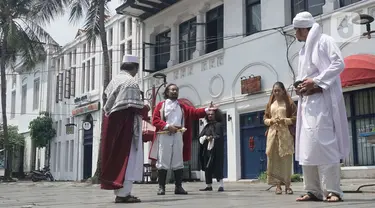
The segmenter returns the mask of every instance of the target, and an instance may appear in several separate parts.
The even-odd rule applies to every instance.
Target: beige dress
[[[269,185],[275,185],[279,184],[286,185],[290,185],[291,181],[292,167],[294,148],[294,139],[289,130],[288,125],[292,125],[295,121],[295,117],[291,118],[286,118],[286,107],[285,102],[274,101],[271,106],[270,113],[272,118],[265,118],[264,121],[265,125],[269,126],[267,137],[266,153],[268,157],[267,158],[267,181]],[[275,119],[278,118],[285,121],[283,124],[276,124],[270,125],[271,119]]]

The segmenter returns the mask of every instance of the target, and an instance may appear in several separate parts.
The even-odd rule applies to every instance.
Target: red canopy
[[[143,121],[142,126],[142,136],[143,142],[147,142],[152,141],[154,136],[155,128],[151,123],[147,121]],[[192,106],[194,106],[190,100],[183,98],[181,98],[177,100],[179,101],[179,102],[186,105],[194,107]]]
[[[345,68],[343,72],[342,72],[340,76],[341,78],[342,87],[347,87],[355,85],[367,84],[371,83],[375,83],[375,55],[365,54],[359,54],[355,55],[349,56],[344,59],[345,64]]]

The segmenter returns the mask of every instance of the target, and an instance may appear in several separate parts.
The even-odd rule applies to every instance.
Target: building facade
[[[64,46],[60,52],[54,56],[55,71],[54,84],[52,88],[54,92],[52,106],[55,123],[57,131],[57,135],[53,142],[51,158],[51,170],[56,180],[82,180],[90,178],[95,172],[97,163],[101,130],[102,111],[103,73],[102,48],[99,37],[89,41],[83,30],[79,30],[76,36],[75,40]],[[116,76],[119,71],[122,59],[125,54],[129,54],[138,55],[140,46],[138,44],[140,32],[138,21],[133,18],[129,18],[121,15],[116,15],[109,18],[106,24],[108,46],[111,66],[110,77]]]
[[[313,14],[325,33],[332,36],[343,31],[342,27],[332,26],[333,18],[338,22],[349,24],[344,16],[333,16],[339,12],[356,12],[375,16],[375,7],[372,1],[348,0],[318,1],[270,0],[172,0],[168,4],[162,0],[153,2],[135,0],[126,2],[116,9],[117,13],[132,16],[139,19],[143,27],[142,39],[144,47],[142,58],[145,64],[144,68],[152,73],[146,73],[143,82],[145,90],[160,84],[162,80],[152,78],[153,72],[161,72],[167,75],[167,82],[177,84],[180,89],[180,97],[190,100],[197,107],[207,107],[212,100],[226,113],[225,152],[225,176],[231,181],[257,178],[266,168],[265,135],[266,128],[263,123],[263,112],[268,101],[273,84],[277,81],[283,82],[292,92],[291,87],[295,79],[298,62],[298,53],[303,43],[293,40],[294,30],[291,19],[299,12],[308,11]],[[372,118],[366,117],[367,121],[351,120],[358,117],[349,109],[362,108],[357,104],[366,94],[361,93],[365,87],[371,95],[373,84],[345,88],[352,143],[352,154],[344,162],[346,166],[364,166],[375,165],[375,149],[355,133],[365,121],[369,125],[374,122]],[[344,57],[359,54],[374,54],[374,39],[356,36],[359,40],[354,43],[349,39],[338,43]],[[261,77],[261,92],[250,94],[241,92],[241,83],[246,81],[250,77]],[[197,164],[198,150],[198,133],[193,139],[193,159],[190,164],[193,170],[200,170]],[[203,128],[203,122],[196,122],[195,127]],[[375,113],[367,105],[366,113]],[[361,35],[367,27],[361,25]],[[163,99],[160,92],[157,101]],[[370,26],[375,27],[374,22]]]
[[[19,63],[12,66],[8,67],[6,74],[7,86],[7,111],[8,125],[18,126],[18,133],[22,134],[25,138],[25,142],[24,147],[19,150],[13,161],[13,172],[30,172],[31,170],[43,168],[46,164],[45,152],[45,148],[36,148],[33,141],[31,140],[29,132],[29,123],[34,119],[39,116],[39,113],[45,111],[50,111],[51,102],[50,101],[51,93],[50,88],[53,84],[50,78],[53,73],[53,69],[51,67],[51,56],[53,51],[52,47],[47,49],[47,57],[45,61],[36,65],[34,69],[29,69],[25,68]]]

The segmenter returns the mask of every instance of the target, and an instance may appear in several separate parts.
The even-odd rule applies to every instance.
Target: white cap
[[[129,55],[125,55],[124,54],[122,63],[135,63],[139,64],[139,60],[137,56]]]
[[[311,14],[311,13],[304,11],[305,12],[301,12],[296,15],[293,20],[293,24],[294,28],[311,28],[316,21],[315,20]]]

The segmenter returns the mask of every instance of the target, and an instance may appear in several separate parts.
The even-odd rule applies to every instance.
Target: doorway
[[[93,119],[91,114],[88,114],[83,122],[83,146],[84,144],[83,153],[83,179],[85,180],[92,177],[92,166],[93,138]]]
[[[266,149],[266,139],[265,135],[266,127],[263,123],[263,119],[264,111],[259,111],[240,115],[240,123],[241,157],[241,179],[256,179],[262,172],[266,171],[267,165],[267,159],[265,151]]]

